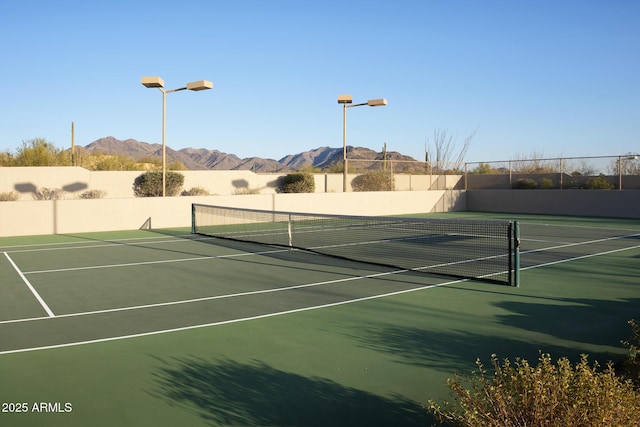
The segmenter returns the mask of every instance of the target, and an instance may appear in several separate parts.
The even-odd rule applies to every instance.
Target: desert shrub
[[[513,365],[505,358],[502,366],[494,353],[491,358],[496,373],[490,377],[480,361],[476,362],[478,369],[469,380],[470,389],[466,389],[459,377],[447,380],[447,385],[454,395],[455,403],[444,402],[442,406],[429,400],[428,409],[442,421],[455,426],[489,426],[502,427],[521,426],[540,427],[563,426],[567,427],[640,426],[640,395],[631,382],[616,376],[611,363],[602,371],[596,361],[591,367],[585,354],[574,367],[567,358],[560,358],[555,365],[548,354],[541,354],[538,365],[533,367],[525,359],[517,359]]]
[[[586,189],[601,189],[608,190],[613,189],[616,187],[604,178],[600,176],[596,177],[590,178],[584,183],[583,188]]]
[[[39,189],[32,195],[35,200],[60,200],[63,196],[63,191],[60,189],[48,188],[44,187]]]
[[[233,195],[255,195],[260,194],[260,190],[258,189],[254,189],[246,187],[242,187],[234,190]]]
[[[106,196],[106,192],[102,190],[87,190],[80,194],[79,197],[81,199],[100,199],[105,197]]]
[[[10,192],[6,192],[0,193],[0,201],[15,201],[19,200],[20,196],[18,193],[12,191]]]
[[[628,358],[622,362],[619,369],[622,376],[629,379],[634,382],[638,390],[640,390],[640,323],[632,318],[628,323],[632,329],[632,333],[630,338],[621,342],[629,351]]]
[[[147,171],[137,177],[134,181],[133,189],[136,197],[155,197],[162,196],[162,171]],[[184,182],[184,177],[181,173],[170,171],[166,171],[166,186],[165,196],[176,196],[180,191]]]
[[[280,179],[278,189],[278,193],[311,193],[315,192],[315,180],[312,173],[304,171],[305,172],[296,172],[290,173]]]
[[[394,191],[394,176],[390,171],[380,170],[378,171],[370,171],[356,177],[352,182],[352,187],[354,191],[362,192],[363,191]]]
[[[181,195],[184,196],[206,196],[210,195],[209,191],[208,190],[201,187],[192,187],[191,189],[182,191]]]
[[[538,185],[536,181],[532,179],[519,179],[512,184],[512,188],[515,189],[533,189],[537,188]]]

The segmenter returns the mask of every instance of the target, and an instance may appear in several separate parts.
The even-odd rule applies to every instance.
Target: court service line
[[[435,284],[393,292],[365,297],[333,303],[259,315],[245,318],[241,318],[190,326],[128,335],[76,342],[29,348],[0,351],[0,355],[35,351],[69,347],[90,344],[114,341],[123,339],[136,338],[174,332],[178,332],[207,327],[217,326],[267,318],[325,308],[333,307],[353,303],[399,295],[443,286],[471,281],[473,279],[461,279],[452,281]],[[621,248],[603,252],[592,254],[526,267],[522,270],[527,270],[598,256],[631,250],[640,248],[640,244],[631,247]],[[57,317],[65,317],[85,315],[88,313],[75,313],[77,314],[62,315]],[[409,270],[400,270],[379,274],[394,274],[406,272]],[[18,321],[38,320],[46,318],[39,318],[37,319],[21,319]],[[526,253],[538,252],[542,250],[534,250],[523,252]],[[361,276],[349,279],[356,280],[366,277]],[[6,321],[1,323],[15,322],[13,321]],[[558,247],[547,248],[553,249]]]
[[[140,238],[114,239],[97,243],[95,242],[68,242],[40,244],[0,247],[0,249],[15,248],[30,248],[28,249],[17,249],[9,250],[6,252],[15,253],[41,252],[50,251],[57,251],[83,249],[102,248],[107,248],[117,246],[140,246],[170,243],[177,243],[197,241],[208,240],[214,239],[213,237],[185,238],[179,238],[179,236],[171,237],[161,236],[163,237],[148,237]],[[155,240],[164,238],[166,240]],[[64,246],[66,245],[76,245],[74,246]]]
[[[472,279],[461,279],[453,281],[429,285],[421,287],[388,293],[332,303],[277,312],[243,318],[233,319],[203,324],[142,333],[115,337],[102,338],[98,339],[30,348],[0,351],[0,355],[19,353],[76,346],[114,341],[118,340],[142,337],[209,327],[218,326],[254,320],[263,319],[279,316],[344,305],[359,302],[393,296],[416,291],[429,289],[451,284],[462,283]]]
[[[520,252],[522,254],[526,254],[533,253],[542,252],[550,250],[563,248],[577,246],[599,243],[607,241],[618,240],[627,238],[638,237],[640,236],[640,233],[631,234],[622,236],[615,236],[611,237],[579,242],[569,243],[564,243],[559,245],[542,248],[538,249],[534,249]],[[594,254],[594,256],[607,254],[609,252],[602,252],[600,253]],[[627,249],[632,249],[638,246],[626,248]],[[576,258],[580,259],[581,257]]]
[[[640,245],[636,245],[630,247],[620,248],[593,254],[588,254],[562,260],[553,261],[549,262],[521,268],[520,270],[527,270],[542,267],[550,266],[567,262],[572,261],[587,259],[593,257],[605,255],[636,249],[640,249]],[[528,251],[522,253],[528,253],[539,252],[539,250],[534,250]]]
[[[149,265],[182,262],[229,258],[268,254],[284,252],[290,251],[290,249],[279,249],[266,251],[220,255],[205,256],[176,259],[128,263],[112,264],[63,268],[59,269],[37,270],[24,272],[25,275],[36,274],[88,270],[110,268],[128,267],[135,266]]]
[[[3,252],[5,256],[14,269],[33,294],[37,300],[43,308],[49,317],[55,317],[55,315],[29,281],[7,253],[8,252]]]
[[[376,273],[360,276],[356,276],[311,283],[307,283],[276,288],[220,295],[205,297],[183,300],[124,307],[75,313],[60,314],[55,318],[78,317],[92,315],[134,310],[160,307],[223,299],[287,291],[292,290],[347,282],[365,279],[379,278],[384,276],[408,272],[410,270],[395,270],[395,271]],[[0,321],[0,325],[12,323],[20,323],[47,319],[47,317],[35,317],[33,318],[19,319]]]

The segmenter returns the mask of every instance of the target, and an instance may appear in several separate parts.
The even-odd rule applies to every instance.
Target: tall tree
[[[6,151],[7,152],[0,152],[0,166],[14,166],[14,158],[12,154],[10,152]]]
[[[21,147],[18,148],[15,158],[15,166],[65,166],[70,165],[70,158],[64,152],[42,138],[36,138],[28,141],[23,141]]]

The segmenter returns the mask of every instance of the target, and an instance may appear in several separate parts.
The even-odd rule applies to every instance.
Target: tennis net
[[[516,221],[443,219],[404,217],[379,217],[315,214],[259,210],[197,204],[192,204],[192,232],[209,236],[300,249],[331,256],[397,268],[457,277],[482,279],[517,286],[519,281],[518,225]]]

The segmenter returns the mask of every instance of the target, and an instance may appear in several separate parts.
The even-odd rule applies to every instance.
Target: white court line
[[[3,351],[0,351],[0,355],[69,347],[74,346],[113,341],[123,339],[136,338],[167,333],[183,331],[213,326],[217,326],[273,317],[289,314],[343,305],[358,302],[377,299],[454,284],[466,282],[473,279],[462,279],[398,291],[316,306],[284,311],[249,317],[183,327],[121,336],[46,346]],[[557,264],[636,249],[640,249],[640,244],[635,246],[623,248],[556,261],[522,268],[522,270],[528,270]],[[602,239],[586,242],[550,247],[545,250],[556,249],[562,247],[593,243],[594,242],[639,236],[639,234]],[[47,319],[43,318],[22,319],[10,321],[5,321],[0,323],[11,323]],[[378,275],[369,275],[337,280],[337,281],[356,280],[373,277]],[[63,315],[57,317],[81,316],[100,312],[88,312]],[[404,273],[411,270],[400,270],[377,274],[379,275]],[[546,249],[539,249],[522,252],[527,253],[539,252]],[[310,286],[314,284],[296,285],[299,287]],[[154,305],[140,306],[146,308],[153,307]],[[282,288],[264,291],[277,291]],[[123,309],[113,309],[109,311],[125,310]],[[167,305],[171,303],[157,304],[159,305]],[[320,283],[330,283],[332,281]]]
[[[520,268],[521,271],[526,270],[543,267],[559,264],[567,262],[590,258],[598,256],[606,255],[624,251],[636,249],[640,249],[640,245],[636,245],[634,246],[628,247],[610,250],[594,254],[589,254],[566,259],[562,260],[553,261],[541,264]],[[534,250],[528,251],[522,253],[528,253],[539,252],[539,250]]]
[[[168,302],[142,305],[100,310],[86,312],[63,314],[57,315],[55,318],[76,317],[117,312],[159,307],[186,304],[190,303],[207,301],[270,293],[306,288],[366,279],[375,278],[396,274],[408,272],[410,270],[396,270],[396,271],[377,273],[361,276],[355,276],[319,282],[295,285],[284,287],[243,292],[239,293],[220,295]],[[0,321],[0,325],[4,324],[28,322],[46,319],[48,317],[34,317],[36,318],[16,319],[12,320]]]
[[[636,237],[640,236],[640,233],[621,236],[617,236],[599,239],[581,242],[567,243],[549,247],[537,249],[529,250],[521,252],[521,254],[526,254],[533,253],[542,252],[550,250],[563,248],[604,242],[607,241],[618,240],[627,238]],[[595,255],[605,254],[608,252],[603,252]],[[633,246],[635,247],[629,247],[632,249],[638,246]],[[580,259],[580,257],[575,259]]]
[[[0,249],[14,248],[35,247],[28,249],[19,249],[9,250],[6,252],[15,253],[57,251],[96,248],[105,248],[117,246],[138,246],[159,244],[168,243],[176,243],[209,240],[216,239],[212,237],[202,237],[185,239],[178,236],[174,238],[163,236],[161,237],[149,237],[133,239],[114,239],[100,243],[90,242],[73,242],[53,243],[38,245],[10,246],[4,247],[0,247]],[[154,240],[156,239],[166,239],[164,240]],[[74,246],[65,246],[67,245],[76,245]],[[49,247],[51,246],[59,246],[57,247]]]
[[[183,262],[216,259],[221,259],[239,257],[277,253],[291,251],[291,249],[286,249],[280,249],[265,251],[246,253],[229,254],[225,255],[193,257],[189,258],[150,261],[130,263],[112,264],[77,267],[55,269],[27,271],[23,273],[26,275],[34,274],[51,273],[87,270],[136,266]]]
[[[13,267],[23,281],[31,291],[40,304],[48,315],[50,317],[55,317],[55,315],[45,302],[22,272],[17,266],[11,258],[6,252],[3,252],[5,256],[9,262]]]
[[[378,295],[371,296],[315,306],[301,308],[243,318],[234,319],[210,323],[156,331],[113,337],[69,343],[38,347],[12,350],[0,351],[0,355],[60,348],[89,344],[113,341],[124,339],[136,338],[174,332],[184,331],[214,326],[217,326],[273,317],[290,314],[343,305],[397,295],[452,284],[461,283],[472,279],[461,279],[458,280],[436,284]],[[388,273],[389,274],[404,272],[407,270]]]

